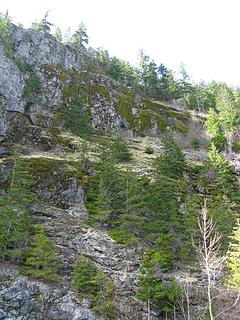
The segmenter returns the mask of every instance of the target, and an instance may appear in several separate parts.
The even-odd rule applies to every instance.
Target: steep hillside
[[[130,320],[185,319],[208,320],[207,310],[206,279],[192,244],[191,235],[196,242],[200,238],[197,221],[204,197],[208,198],[210,212],[223,236],[222,251],[226,250],[229,235],[237,218],[238,181],[223,160],[224,170],[220,170],[207,160],[207,147],[209,138],[205,130],[206,115],[164,102],[144,97],[131,88],[107,75],[95,57],[82,46],[60,43],[50,34],[30,29],[19,28],[12,25],[13,50],[10,54],[0,42],[0,206],[1,210],[0,237],[0,319],[103,319]],[[225,310],[218,319],[239,319],[237,292],[226,289],[221,281],[219,273],[217,280],[219,298],[213,306],[220,312]]]

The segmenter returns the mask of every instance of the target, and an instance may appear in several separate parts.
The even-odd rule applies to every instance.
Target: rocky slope
[[[0,136],[1,141],[0,154],[0,197],[6,193],[13,168],[12,156],[17,154],[18,159],[28,164],[33,182],[33,190],[37,195],[37,200],[31,204],[30,208],[34,218],[34,222],[43,224],[56,248],[58,257],[62,264],[62,282],[58,287],[21,276],[19,270],[12,265],[2,264],[0,276],[0,319],[83,319],[88,320],[101,319],[91,309],[88,301],[78,299],[71,286],[71,275],[72,266],[81,253],[87,257],[114,281],[115,296],[119,320],[131,320],[148,319],[147,305],[137,300],[139,269],[142,257],[145,250],[144,244],[127,247],[111,239],[104,231],[95,229],[87,224],[88,214],[85,205],[85,191],[91,175],[91,167],[83,167],[81,162],[83,149],[91,161],[96,161],[101,147],[101,140],[110,137],[105,133],[120,132],[127,138],[128,144],[133,152],[133,160],[130,165],[134,171],[151,175],[151,168],[154,157],[161,153],[161,134],[167,126],[173,127],[178,142],[186,149],[188,157],[198,163],[206,158],[206,150],[192,151],[189,147],[194,136],[198,136],[201,144],[205,146],[207,138],[202,127],[204,119],[198,115],[192,115],[179,108],[159,102],[155,102],[135,96],[129,89],[104,75],[95,59],[82,47],[74,45],[64,45],[48,34],[33,30],[27,30],[13,26],[13,52],[10,56],[0,43]],[[95,135],[95,141],[83,146],[84,141],[66,130],[66,112],[74,99],[78,99],[90,111],[90,119]],[[193,292],[192,297],[194,308],[194,319],[205,319],[204,310],[205,300],[201,298],[202,286],[197,288],[196,282],[199,275],[193,272],[190,288]],[[143,150],[150,140],[156,151],[154,156],[144,154]],[[181,283],[188,276],[183,272],[176,275]],[[160,315],[152,310],[152,320],[161,319]],[[238,319],[233,313],[230,319]],[[73,112],[71,118],[78,116]],[[223,315],[222,320],[229,319]]]

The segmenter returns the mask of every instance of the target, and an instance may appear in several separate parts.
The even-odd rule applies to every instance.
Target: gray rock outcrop
[[[39,282],[31,281],[26,277],[20,277],[14,269],[1,265],[0,278],[0,320],[11,320],[41,320],[45,319],[52,320],[99,320],[99,318],[93,314],[93,312],[86,308],[80,300],[71,292],[57,289],[43,284]]]

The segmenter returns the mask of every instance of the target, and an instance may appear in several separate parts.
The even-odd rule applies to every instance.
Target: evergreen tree
[[[7,10],[5,14],[2,14],[0,11],[0,39],[5,48],[8,55],[12,54],[13,46],[12,29],[11,24],[11,20],[8,14],[8,12]]]
[[[240,122],[239,113],[236,103],[234,95],[231,89],[230,89],[224,84],[220,87],[220,91],[217,97],[217,101],[216,106],[219,113],[220,120],[227,140],[229,153],[230,152],[232,151],[233,136],[237,126]]]
[[[120,197],[119,205],[122,211],[119,215],[119,219],[117,223],[115,228],[109,232],[109,235],[119,242],[125,244],[130,244],[132,243],[142,236],[142,224],[143,216],[145,212],[145,199],[144,184],[147,183],[147,179],[140,178],[135,175],[130,169],[125,172],[121,172],[121,179],[119,182],[121,186]]]
[[[44,229],[42,225],[35,225],[34,228],[35,233],[31,243],[31,247],[27,253],[26,257],[22,271],[25,275],[33,276],[40,279],[44,279],[50,281],[57,281],[61,278],[57,274],[58,263],[56,257],[55,251],[53,246],[51,242],[48,238]]]
[[[29,164],[25,159],[13,158],[14,163],[9,181],[9,186],[5,195],[0,200],[0,255],[4,260],[7,258],[19,261],[21,257],[28,240],[29,233],[32,225],[32,218],[29,209],[30,203],[35,200],[36,196],[31,190],[32,184],[32,179],[29,173]]]
[[[186,169],[186,165],[185,156],[182,151],[178,144],[175,141],[172,132],[168,130],[163,139],[163,154],[159,157],[156,159],[156,163],[157,175],[160,176],[166,176],[172,178],[176,178],[182,175],[185,169]]]
[[[143,87],[144,93],[145,96],[156,97],[157,97],[158,93],[159,79],[158,80],[157,70],[157,66],[153,60],[150,60],[150,57],[148,56],[141,50],[140,53],[140,58],[139,56],[140,62],[139,61],[140,68],[139,72],[140,76],[140,81]]]
[[[87,30],[85,25],[82,21],[73,35],[72,38],[73,43],[76,44],[80,45],[84,45],[84,43],[88,44],[88,39]]]
[[[55,37],[57,41],[62,42],[63,41],[63,37],[62,32],[60,28],[61,27],[56,27],[55,31],[54,32],[54,37]]]
[[[179,302],[182,295],[182,290],[179,284],[173,278],[169,281],[163,282],[156,274],[153,269],[147,269],[142,267],[142,275],[140,278],[140,288],[136,298],[146,302],[148,301],[161,311],[161,313],[165,313],[166,315],[170,314],[174,311],[175,307]]]
[[[111,151],[112,149],[113,154],[119,162],[126,162],[130,161],[132,156],[129,150],[127,143],[119,136],[118,136],[114,142],[113,142],[111,146]]]
[[[96,280],[97,273],[97,269],[96,268],[88,259],[83,256],[80,256],[80,257],[76,262],[74,266],[73,273],[73,284],[79,295],[83,298],[90,297],[92,298],[96,296],[99,290],[98,284]]]
[[[240,291],[240,220],[238,220],[233,230],[233,235],[229,238],[231,239],[230,241],[229,250],[227,254],[227,265],[229,272],[229,277],[228,282],[227,282],[230,287],[236,289]]]
[[[32,23],[32,28],[39,31],[43,31],[45,33],[50,33],[51,28],[53,25],[52,23],[48,21],[48,19],[49,11],[47,11],[44,16],[41,20],[40,22],[35,21],[35,22]]]
[[[107,277],[103,272],[98,271],[91,261],[82,255],[81,255],[74,265],[73,274],[72,272],[73,281],[73,285],[77,292],[80,297],[83,298],[91,299],[93,305],[93,309],[99,314],[105,318],[103,319],[109,320],[116,319],[116,314],[114,289],[113,284]]]
[[[216,111],[212,108],[209,109],[206,125],[208,133],[212,136],[212,141],[217,148],[218,150],[222,150],[226,142],[226,137],[225,139],[224,133],[222,128],[221,123],[219,116]]]

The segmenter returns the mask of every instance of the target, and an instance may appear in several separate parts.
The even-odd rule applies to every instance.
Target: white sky
[[[240,85],[240,0],[0,0],[0,11],[4,12],[8,9],[10,15],[15,23],[20,22],[29,27],[34,20],[40,20],[46,11],[50,9],[49,21],[65,30],[70,27],[73,32],[82,20],[86,24],[91,46],[96,47],[102,46],[108,50],[111,55],[115,55],[132,63],[136,63],[139,50],[142,49],[155,60],[158,64],[163,63],[168,67],[176,70],[182,61],[195,81],[203,80],[208,81],[215,80],[224,81],[234,85]]]

